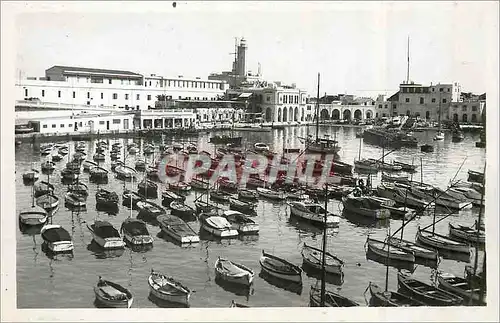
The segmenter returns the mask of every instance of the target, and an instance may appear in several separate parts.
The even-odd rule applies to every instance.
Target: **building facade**
[[[196,115],[193,109],[168,109],[164,110],[142,110],[136,113],[134,128],[144,130],[151,129],[160,130],[171,129],[194,128],[196,125]]]
[[[34,127],[35,132],[39,132],[41,134],[55,134],[78,133],[92,133],[114,131],[130,131],[134,129],[134,123],[135,113],[114,113],[116,114],[79,116],[69,116],[45,118],[41,118],[36,120],[32,120],[28,123]]]

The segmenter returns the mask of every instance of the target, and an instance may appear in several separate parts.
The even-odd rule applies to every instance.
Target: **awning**
[[[243,93],[239,95],[239,98],[248,98],[253,94],[251,93]]]

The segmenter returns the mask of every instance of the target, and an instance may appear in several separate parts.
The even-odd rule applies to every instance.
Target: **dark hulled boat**
[[[96,206],[98,206],[104,208],[112,208],[110,209],[118,208],[118,204],[119,200],[118,194],[115,192],[111,192],[107,190],[100,188],[96,193]]]

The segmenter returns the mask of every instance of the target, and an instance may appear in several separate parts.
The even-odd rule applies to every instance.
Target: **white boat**
[[[118,284],[107,280],[102,280],[100,276],[97,284],[94,288],[94,292],[97,300],[102,304],[108,307],[117,308],[130,308],[133,302],[133,297],[130,291]]]
[[[53,171],[55,168],[55,163],[49,160],[48,160],[41,164],[41,170],[45,172]]]
[[[295,265],[283,259],[273,255],[266,253],[263,249],[260,259],[260,263],[262,270],[266,272],[270,275],[280,279],[289,281],[297,283],[302,283],[302,269]]]
[[[238,231],[232,228],[232,226],[226,218],[219,216],[208,214],[201,214],[200,217],[201,227],[208,232],[218,237],[224,238],[229,237],[233,237],[238,236]]]
[[[387,241],[390,246],[397,247],[401,249],[409,252],[413,252],[416,258],[420,258],[432,260],[437,261],[439,256],[437,251],[434,249],[428,248],[417,244],[413,242],[394,237],[390,237]]]
[[[401,249],[392,245],[388,245],[386,242],[374,239],[368,237],[366,243],[368,250],[380,257],[401,261],[411,262],[415,262],[415,256],[413,251],[409,251]]]
[[[134,154],[138,154],[136,153],[140,150],[135,146],[132,146],[128,148],[128,153],[132,155]]]
[[[257,187],[256,190],[258,194],[264,197],[275,200],[284,200],[286,199],[286,195],[285,192],[272,190],[265,188]]]
[[[180,243],[199,243],[200,239],[197,233],[184,221],[178,217],[173,215],[162,215],[158,216],[157,220],[162,231],[169,236]]]
[[[322,270],[322,250],[305,244],[304,245],[301,252],[303,258],[303,262],[314,268],[318,270]],[[326,251],[325,256],[325,272],[331,274],[342,275],[343,273],[344,262],[336,256]]]
[[[85,160],[83,163],[83,170],[86,171],[90,171],[91,168],[99,166],[96,162],[88,160]]]
[[[22,175],[23,179],[23,180],[28,181],[35,181],[39,179],[39,171],[35,169],[31,169],[31,170],[27,172]]]
[[[250,286],[252,283],[255,275],[253,270],[245,266],[220,257],[219,256],[215,263],[215,272],[216,278],[232,284],[240,284],[246,286]]]
[[[43,239],[46,243],[49,249],[53,252],[66,252],[73,251],[74,247],[72,239],[68,231],[64,229],[61,225],[56,225],[50,224],[42,227],[40,233]]]
[[[254,150],[258,152],[266,152],[270,150],[269,146],[267,144],[263,143],[255,143],[254,146]]]
[[[408,182],[409,180],[409,179],[408,175],[397,175],[387,174],[383,172],[382,175],[382,179],[383,181],[394,182]]]
[[[173,278],[152,270],[150,275],[148,278],[148,283],[150,288],[150,292],[159,299],[173,303],[183,304],[187,306],[189,304],[189,300],[192,293],[189,289]]]
[[[362,159],[360,160],[356,160],[354,161],[354,165],[356,170],[372,172],[378,172],[379,166],[378,168],[378,164],[368,159]]]
[[[44,224],[47,220],[48,218],[48,214],[46,210],[41,207],[37,206],[32,206],[31,208],[24,210],[19,213],[19,220],[23,225],[32,226],[36,226]]]
[[[482,198],[481,193],[474,189],[470,187],[450,187],[447,191],[448,194],[453,197],[460,200],[460,199],[464,200],[464,199],[469,201],[476,205],[484,205],[484,198]]]
[[[485,241],[485,232],[480,230],[475,229],[471,227],[449,223],[449,234],[454,237],[472,242],[484,243]]]
[[[66,193],[65,198],[65,204],[70,206],[73,207],[85,207],[86,205],[86,196],[72,191],[70,191]]]
[[[36,199],[36,204],[44,209],[49,212],[57,208],[59,204],[59,199],[56,195],[52,193],[48,193],[41,196]]]
[[[461,242],[439,234],[433,233],[427,230],[423,230],[418,227],[416,236],[416,240],[421,243],[427,245],[440,249],[447,250],[447,251],[463,253],[470,254],[470,245],[466,243]]]
[[[242,213],[238,211],[230,210],[226,210],[222,214],[228,221],[232,226],[232,228],[236,230],[241,234],[257,234],[259,231],[259,225],[253,220],[248,217]]]
[[[339,226],[340,221],[340,217],[329,212],[328,211],[325,220],[325,209],[321,205],[317,203],[305,202],[289,202],[290,210],[291,215],[299,217],[303,219],[308,220],[313,222],[331,227]]]
[[[431,202],[428,202],[416,196],[410,191],[392,184],[386,183],[381,183],[377,188],[377,194],[382,197],[390,198],[398,203],[419,209],[421,209],[427,206],[433,208],[435,203]]]
[[[444,132],[440,131],[438,131],[434,137],[433,140],[438,141],[444,140],[445,136]]]
[[[92,235],[95,242],[103,248],[106,249],[124,248],[125,244],[118,231],[114,228],[112,224],[106,221],[96,221],[91,225],[86,224],[88,228]]]
[[[132,245],[136,246],[139,245],[145,245],[152,244],[154,240],[152,236],[149,233],[146,224],[142,221],[138,219],[128,218],[123,222],[121,227],[121,231],[123,235],[123,239]]]

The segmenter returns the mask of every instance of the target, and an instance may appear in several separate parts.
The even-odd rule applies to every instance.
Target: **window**
[[[102,91],[101,93],[101,99],[103,99],[103,96],[104,98]]]
[[[410,101],[410,98],[406,98],[405,101],[407,103],[411,102]]]
[[[28,97],[28,89],[25,89],[25,97]]]
[[[168,87],[172,86],[171,85],[171,81],[169,79],[167,85],[168,83]]]
[[[420,97],[420,104],[424,104],[424,98],[422,97]]]
[[[443,88],[440,88],[439,91],[442,92],[443,92]]]
[[[82,122],[80,122],[79,125],[81,128],[83,126]]]
[[[266,99],[267,102],[270,102],[271,98],[271,96],[267,96]]]
[[[109,84],[112,84],[112,79],[110,79],[108,80]]]
[[[194,87],[197,88],[198,86],[198,82],[195,81],[194,83]]]
[[[147,99],[148,101],[151,100],[151,95],[147,95]],[[179,98],[180,100],[180,97]]]
[[[47,128],[47,125],[45,124],[41,127],[43,128]]]
[[[447,92],[450,92],[450,88],[447,88]]]
[[[136,96],[136,100],[140,100],[140,94],[137,94]]]
[[[77,97],[76,96],[76,94],[74,90],[73,92],[72,95],[73,93],[73,98]]]
[[[379,104],[378,107],[380,109],[382,109],[382,104]]]
[[[129,94],[125,94],[125,100],[128,100],[129,98]]]
[[[447,99],[442,99],[442,103],[447,103]]]
[[[153,85],[152,84],[151,80],[150,82],[149,80],[149,86]]]
[[[87,92],[87,99],[90,99],[90,92]]]
[[[43,89],[41,92],[41,96],[44,97],[45,93],[45,92]]]
[[[386,110],[388,108],[388,104],[385,104],[384,107]]]
[[[121,119],[113,119],[112,122],[114,124],[120,124],[121,123]]]
[[[477,106],[472,106],[472,111],[476,112],[477,110]]]
[[[434,98],[432,98],[431,102],[434,103],[436,102],[436,99]]]
[[[60,99],[61,95],[61,91],[58,91],[58,96]]]
[[[99,121],[99,125],[104,125],[105,123],[105,121]]]
[[[115,101],[118,97],[117,93],[113,93],[113,98]]]
[[[467,111],[467,105],[463,105],[462,107],[462,111]]]
[[[288,103],[287,100],[288,97],[285,95],[283,98],[283,103]]]
[[[52,124],[51,126],[52,128],[56,128],[56,124]]]
[[[396,104],[393,104],[392,107],[392,109],[396,109]]]
[[[435,88],[432,88],[432,92],[436,91],[435,90]]]
[[[72,126],[72,124],[68,124],[68,127],[71,128]]]

